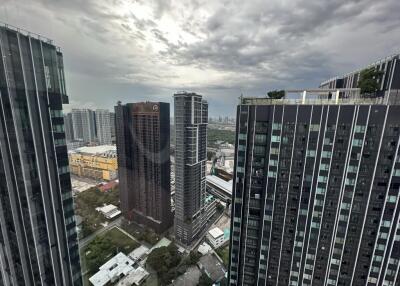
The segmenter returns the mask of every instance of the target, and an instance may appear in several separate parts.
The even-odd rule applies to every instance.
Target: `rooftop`
[[[219,237],[224,235],[224,233],[220,228],[216,227],[212,229],[209,232],[210,235],[215,239]]]
[[[125,276],[134,269],[132,265],[134,264],[133,260],[132,260],[121,252],[109,260],[99,268],[99,271],[91,277],[90,276],[89,281],[95,286],[103,286],[110,282],[118,278],[122,275]]]
[[[140,267],[137,268],[129,273],[126,277],[121,280],[116,286],[124,286],[139,285],[150,275],[144,268]]]
[[[226,191],[227,192],[232,193],[232,186],[233,182],[232,180],[228,181],[226,181],[214,175],[207,175],[206,177],[206,181],[215,185],[215,186],[220,188]]]
[[[211,246],[208,243],[204,242],[198,247],[198,252],[202,254],[203,255],[207,254],[208,253],[212,250]]]
[[[212,254],[208,254],[200,258],[198,264],[203,271],[210,277],[213,282],[217,282],[224,278],[225,276],[226,271],[224,267],[220,261]]]
[[[99,155],[107,153],[112,153],[116,152],[116,146],[114,145],[99,145],[101,146],[86,147],[82,147],[78,148],[73,151],[75,153],[82,153],[94,155]]]
[[[135,261],[136,261],[141,258],[148,253],[149,249],[149,248],[143,245],[141,245],[141,246],[133,250],[129,255],[129,257]]]
[[[172,282],[172,285],[177,286],[195,286],[199,284],[199,279],[201,275],[201,273],[198,267],[196,266],[190,266],[185,273],[179,276],[176,280]]]
[[[102,206],[104,207],[97,207],[96,210],[102,213],[106,218],[111,219],[121,214],[121,211],[115,206],[111,204],[107,205]]]
[[[388,103],[389,95],[391,104],[400,104],[400,99],[398,99],[399,92],[395,90],[390,91],[390,94],[386,91],[385,96],[370,98],[360,96],[360,88],[322,89],[307,89],[303,90],[301,89],[285,90],[285,96],[280,99],[276,99],[265,97],[240,97],[240,104],[243,105],[317,105],[374,105],[378,104],[387,105]],[[300,97],[291,97],[292,94],[300,95]]]
[[[0,27],[3,27],[14,31],[22,34],[29,37],[35,38],[39,40],[47,43],[54,46],[53,42],[54,41],[50,39],[39,34],[31,32],[27,30],[11,25],[0,21]],[[56,50],[60,50],[58,46]]]
[[[328,83],[332,81],[337,79],[341,79],[354,74],[360,72],[365,69],[376,66],[391,60],[397,58],[397,60],[400,56],[400,53],[395,53],[395,54],[387,56],[388,57],[382,58],[380,59],[363,67],[364,68],[359,68],[351,72],[345,74],[341,76],[336,76],[322,82],[321,85],[327,84]]]

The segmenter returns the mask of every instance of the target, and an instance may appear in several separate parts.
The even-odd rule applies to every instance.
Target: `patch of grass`
[[[129,224],[124,220],[122,223],[121,228],[123,229],[138,240],[140,241],[144,241],[152,245],[155,245],[161,238],[159,235],[152,230],[148,228],[144,228],[132,222]]]
[[[229,261],[229,245],[225,246],[218,249],[214,251],[218,254],[218,255],[223,261],[225,266],[228,267]]]
[[[91,276],[98,271],[98,268],[108,260],[115,255],[120,252],[127,254],[129,254],[131,251],[140,246],[140,244],[122,232],[118,228],[114,228],[97,237],[91,242],[82,250],[82,264],[88,272],[87,278]]]

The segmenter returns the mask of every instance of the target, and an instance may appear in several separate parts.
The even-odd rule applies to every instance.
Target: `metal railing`
[[[0,21],[0,26],[14,31],[22,34],[29,37],[32,37],[44,42],[56,46],[53,44],[53,40],[39,34],[35,33],[29,31]],[[57,47],[58,49],[59,51],[59,47]]]
[[[241,96],[239,99],[242,105],[318,105],[377,105],[381,104],[386,105],[400,105],[400,90],[393,90],[385,92],[384,96],[374,97],[362,97],[359,93],[359,89],[351,89],[323,90],[312,89],[310,93],[318,95],[318,98],[307,98],[306,95],[307,90],[289,90],[284,92],[289,92],[303,93],[302,98],[289,98],[285,97],[280,99],[275,99],[264,97],[245,97]],[[354,94],[347,97],[342,97],[340,96],[349,92]],[[335,91],[331,97],[326,97],[327,93]]]

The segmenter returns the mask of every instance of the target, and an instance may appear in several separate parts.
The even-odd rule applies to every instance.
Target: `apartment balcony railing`
[[[264,97],[240,97],[240,103],[243,105],[318,105],[378,105],[380,104],[385,105],[389,104],[394,105],[400,105],[400,90],[385,91],[384,96],[372,97],[361,97],[359,88],[347,88],[345,89],[324,89],[292,90],[286,90],[283,98],[279,99],[275,99]],[[300,97],[290,97],[294,94],[300,95]]]

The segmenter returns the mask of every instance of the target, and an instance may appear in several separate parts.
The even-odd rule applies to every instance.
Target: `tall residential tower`
[[[302,102],[288,99],[242,98],[237,109],[236,147],[231,226],[229,280],[230,285],[349,285],[355,286],[376,285],[400,285],[399,267],[400,251],[400,104],[386,104],[383,98],[360,98],[358,89],[332,90],[304,90]],[[306,99],[309,92],[318,94],[321,99]],[[356,95],[344,99],[338,96],[347,93]]]
[[[207,102],[199,94],[182,92],[174,95],[175,137],[175,224],[175,238],[180,242],[186,245],[190,245],[203,228],[207,218],[206,209],[206,180],[207,140],[208,106]]]
[[[114,128],[114,126],[111,126],[111,114],[109,110],[103,109],[97,109],[95,112],[96,129],[97,139],[100,145],[111,145],[112,142],[111,137],[111,128]]]
[[[160,233],[168,229],[172,224],[170,177],[170,129],[169,104],[158,102],[143,102],[123,105],[119,103],[115,108],[116,122],[116,131],[120,192],[121,209],[125,218],[147,226]]]
[[[66,95],[62,53],[50,40],[7,26],[0,26],[0,198],[0,285],[81,285],[81,272],[73,203],[63,120],[62,103],[69,103]]]
[[[96,131],[95,114],[92,110],[88,109],[72,109],[71,114],[72,112],[73,134],[75,140],[81,140],[85,143],[90,143],[96,141]]]

